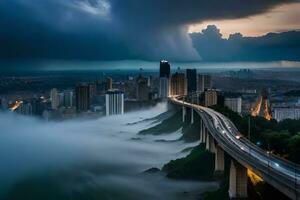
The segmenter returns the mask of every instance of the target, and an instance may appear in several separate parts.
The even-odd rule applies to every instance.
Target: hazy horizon
[[[157,71],[159,68],[159,61],[133,60],[126,60],[104,61],[88,61],[76,60],[72,61],[66,60],[42,60],[40,61],[0,61],[0,71],[4,72],[7,71],[11,72],[18,71],[85,71],[96,70],[96,71],[133,70],[137,71],[141,69],[141,68],[145,71]],[[172,71],[176,71],[178,68],[182,69],[193,68],[207,72],[212,71],[224,71],[228,70],[251,69],[292,69],[296,70],[300,69],[300,62],[296,61],[290,61],[246,62],[174,62],[170,61]]]

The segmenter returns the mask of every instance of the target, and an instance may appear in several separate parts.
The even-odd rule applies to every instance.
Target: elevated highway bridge
[[[284,194],[288,197],[295,200],[300,200],[300,167],[296,164],[280,158],[258,147],[250,142],[247,138],[243,137],[232,122],[225,116],[209,108],[185,101],[185,97],[180,96],[169,97],[170,102],[183,107],[182,118],[184,122],[186,119],[187,109],[191,110],[190,115],[190,122],[194,124],[194,115],[197,114],[200,118],[200,128],[199,132],[200,136],[200,142],[205,143],[206,149],[215,154],[215,173],[224,173],[224,151],[231,157],[229,193],[230,198],[234,199],[247,198],[247,169],[249,169],[259,176],[265,181]]]

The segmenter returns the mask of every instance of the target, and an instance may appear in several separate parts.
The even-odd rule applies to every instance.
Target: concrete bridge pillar
[[[184,106],[182,106],[182,122],[185,122],[186,118],[186,107]]]
[[[205,136],[206,132],[204,123],[202,119],[200,119],[200,143],[205,143],[206,141],[206,134]]]
[[[206,141],[205,139],[206,146],[206,150],[208,150],[210,152],[214,153],[215,151],[215,146],[214,139],[209,133],[207,129],[207,128],[204,129],[206,130],[205,133],[206,138],[205,136]]]
[[[215,148],[216,150],[214,138],[208,133],[209,143],[210,143],[209,148],[209,150],[211,153],[215,153]]]
[[[194,122],[194,111],[192,107],[191,109],[191,121],[190,121],[192,125]]]
[[[202,124],[203,122],[201,118],[200,121],[200,143],[203,143],[203,129]]]
[[[210,148],[209,135],[207,128],[205,128],[205,138],[206,150],[210,151],[209,150]]]
[[[231,160],[230,172],[229,191],[229,195],[231,199],[245,199],[248,197],[247,192],[247,169],[236,161]]]
[[[215,174],[218,175],[223,175],[224,171],[224,150],[218,145],[216,145],[215,154]]]
[[[206,130],[203,120],[202,121],[202,131],[203,139],[203,143],[207,142],[206,141]]]

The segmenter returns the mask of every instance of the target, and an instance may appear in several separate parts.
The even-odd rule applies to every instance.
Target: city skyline
[[[54,71],[46,71],[35,74],[20,72],[13,75],[3,75],[0,79],[0,123],[4,133],[0,135],[0,144],[6,148],[0,154],[7,155],[7,149],[16,146],[20,138],[16,133],[20,132],[27,139],[13,151],[19,152],[23,146],[30,145],[29,150],[36,152],[35,148],[44,149],[41,153],[43,158],[35,158],[31,161],[35,163],[45,162],[45,158],[60,173],[72,173],[68,170],[62,172],[59,164],[52,164],[58,160],[66,166],[73,167],[73,162],[82,165],[89,163],[105,176],[110,172],[119,179],[123,176],[113,170],[103,170],[100,166],[108,164],[127,174],[126,163],[130,162],[130,169],[134,174],[126,175],[126,183],[134,185],[132,179],[140,170],[158,177],[162,185],[172,177],[177,185],[181,180],[172,171],[181,170],[180,175],[187,178],[189,185],[185,190],[190,191],[198,181],[202,184],[201,189],[208,190],[202,180],[213,180],[226,181],[223,176],[229,176],[229,189],[216,183],[216,188],[223,188],[222,199],[253,196],[259,193],[259,189],[255,187],[256,181],[263,185],[263,192],[271,190],[271,194],[264,194],[263,200],[280,195],[282,199],[293,198],[298,195],[297,186],[298,179],[296,163],[299,163],[298,137],[300,114],[299,71],[291,69],[284,71],[278,69],[245,69],[204,72],[200,69],[190,68],[182,69],[165,60],[158,62],[155,71],[148,71],[141,68],[136,70],[86,71],[66,71],[58,73]],[[32,199],[39,199],[40,191],[44,191],[42,198],[51,198],[50,191],[42,186],[35,188],[25,181],[26,186],[14,186],[5,192],[13,196],[24,196],[24,192]],[[61,184],[72,188],[74,174],[64,180],[57,179],[55,173],[54,184],[60,190],[52,193],[63,195],[58,200],[64,200],[69,197],[78,198],[77,193],[69,194],[60,188]],[[83,187],[83,191],[87,191],[86,195],[93,195],[109,185],[113,193],[106,191],[104,195],[114,199],[113,194],[121,194],[118,190],[124,188],[124,184],[119,187],[115,181],[110,181],[96,187],[95,191],[88,191],[88,187]],[[132,192],[124,192],[123,196],[137,195],[137,200],[141,199],[140,192],[145,198],[153,199],[154,193],[143,194],[140,187],[132,186]],[[168,183],[168,191],[172,190],[170,198],[164,190],[154,195],[172,200],[178,196],[178,188]],[[35,171],[28,173],[49,181],[47,167],[43,166],[41,175],[37,175]],[[195,151],[199,154],[188,165],[178,168],[178,162],[188,161]],[[156,168],[158,153],[167,161],[171,158],[175,159]],[[7,124],[13,123],[16,119],[21,126],[8,128]],[[96,158],[78,152],[78,147],[85,152],[96,154]],[[277,178],[271,181],[274,173],[285,177],[284,182]],[[0,177],[4,176],[3,169],[8,170],[5,163],[0,169]],[[19,175],[16,184],[22,176],[30,181],[34,181],[26,175]],[[28,166],[20,160],[16,167]],[[98,176],[98,172],[93,172],[83,166],[84,170]],[[139,181],[145,184],[150,183],[142,177]],[[156,187],[157,183],[147,187],[151,190]],[[10,159],[19,159],[18,154],[10,157]],[[10,185],[7,181],[2,181],[3,186]],[[197,195],[204,195],[208,192],[197,192]],[[225,157],[231,160],[230,164],[225,162]],[[134,159],[138,157],[143,167]],[[78,155],[76,159],[72,156],[76,151]],[[56,157],[57,151],[64,156]],[[181,147],[181,153],[174,154]],[[78,176],[84,176],[75,169]],[[267,166],[269,173],[263,172]],[[71,165],[66,161],[72,159]],[[230,167],[229,173],[224,169]],[[291,82],[291,76],[296,79]],[[8,181],[13,178],[8,175]],[[246,188],[253,187],[253,191]],[[163,149],[158,150],[156,145]],[[5,199],[12,200],[4,195]],[[247,161],[242,160],[247,156]],[[248,178],[253,179],[248,183]],[[248,166],[258,167],[254,169]],[[2,187],[0,180],[0,192]],[[57,147],[52,149],[53,144]],[[6,143],[11,144],[9,148]],[[29,155],[25,154],[27,160]],[[193,180],[193,184],[188,181]]]
[[[272,199],[287,200],[300,200],[300,0],[294,0],[183,0],[2,0],[0,7],[0,200],[180,200],[224,200],[233,199],[266,200]]]

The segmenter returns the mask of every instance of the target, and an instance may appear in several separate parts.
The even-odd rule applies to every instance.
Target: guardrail
[[[231,141],[226,139],[218,129],[213,122],[215,119],[211,114],[206,111],[208,109],[218,117],[221,115],[223,119],[218,118],[224,122],[225,118],[230,124],[231,129],[231,133],[234,137],[239,134],[239,132],[235,125],[225,116],[209,108],[203,107],[202,108],[195,104],[191,103],[185,101],[186,96],[177,96],[170,99],[174,103],[188,107],[194,109],[201,117],[209,131],[220,146],[232,157],[238,161],[246,167],[251,169],[263,177],[263,179],[284,193],[288,196],[293,199],[300,199],[300,165],[297,164],[277,156],[258,147],[245,137],[238,138],[236,142],[241,143],[247,147],[247,149],[242,149]],[[253,156],[255,153],[257,157]],[[259,157],[261,159],[256,159]]]

